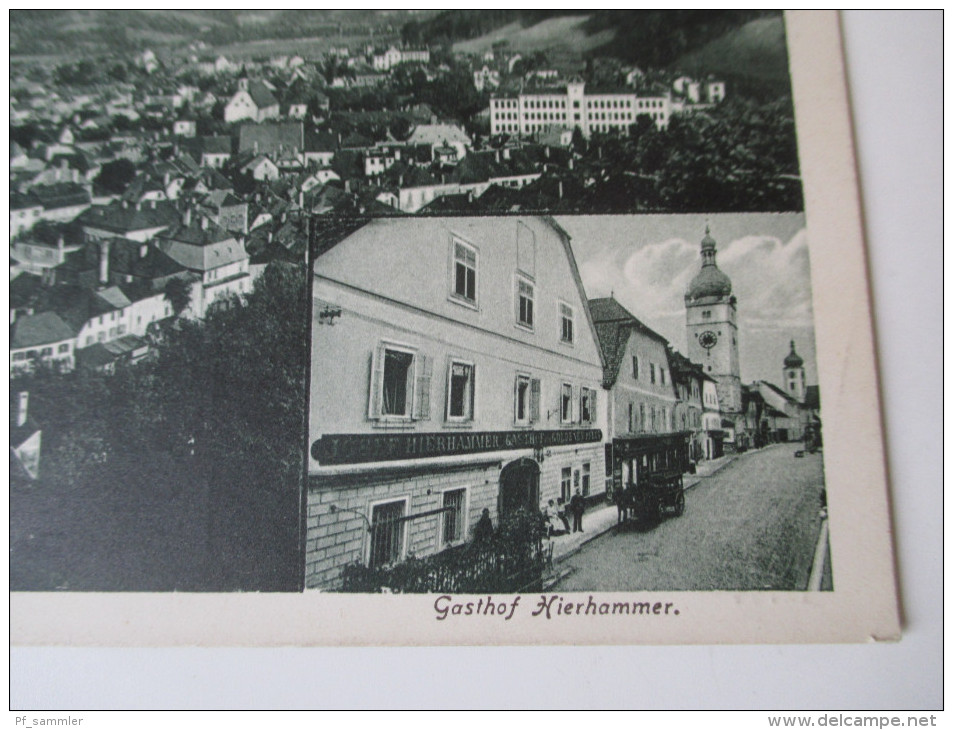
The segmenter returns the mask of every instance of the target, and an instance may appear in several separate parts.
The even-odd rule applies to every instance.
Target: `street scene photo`
[[[360,592],[459,592],[698,590],[832,590],[833,584],[827,529],[820,401],[816,370],[807,237],[803,214],[548,216],[326,219],[314,228],[309,450],[305,562],[306,588]]]

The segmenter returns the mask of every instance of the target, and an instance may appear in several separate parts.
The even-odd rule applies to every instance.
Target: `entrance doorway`
[[[539,488],[540,470],[538,464],[531,459],[523,458],[505,465],[500,475],[499,512],[501,519],[512,514],[521,507],[535,513],[539,508]]]

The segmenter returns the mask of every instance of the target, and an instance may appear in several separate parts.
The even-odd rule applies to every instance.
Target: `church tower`
[[[731,280],[716,266],[716,243],[707,227],[701,245],[702,267],[691,281],[685,296],[688,355],[691,360],[702,365],[705,371],[716,380],[720,409],[724,414],[738,413],[742,410],[740,368],[738,350],[737,311],[737,300],[732,294]]]
[[[790,345],[791,349],[789,354],[785,357],[783,365],[783,381],[787,393],[799,402],[803,404],[805,400],[806,392],[804,361],[795,351],[795,342],[791,340]]]

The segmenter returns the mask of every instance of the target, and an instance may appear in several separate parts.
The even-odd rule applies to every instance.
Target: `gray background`
[[[492,707],[575,708],[936,709],[942,704],[941,329],[942,295],[942,12],[845,12],[844,31],[869,248],[891,478],[891,495],[905,624],[903,641],[892,645],[834,646],[635,647],[471,649],[167,650],[12,649],[10,670],[11,709],[299,708],[388,707],[427,708]]]

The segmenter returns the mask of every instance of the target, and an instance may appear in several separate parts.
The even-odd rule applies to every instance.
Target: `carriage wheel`
[[[661,520],[665,517],[666,513],[666,507],[664,499],[658,499],[656,503],[656,514],[658,519]]]
[[[684,513],[685,505],[685,500],[684,491],[680,490],[679,491],[675,501],[675,516],[680,516]]]

